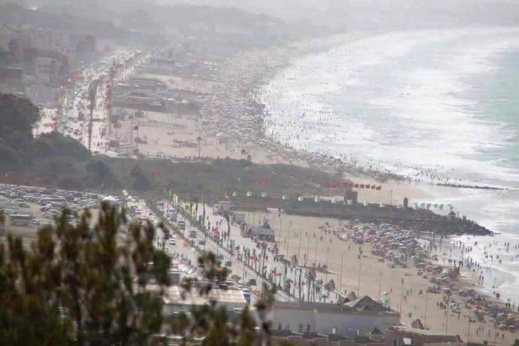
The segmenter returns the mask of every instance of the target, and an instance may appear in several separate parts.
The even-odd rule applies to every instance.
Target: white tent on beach
[[[102,201],[105,202],[113,203],[117,203],[119,202],[117,198],[112,196],[106,196],[108,197],[104,197]]]

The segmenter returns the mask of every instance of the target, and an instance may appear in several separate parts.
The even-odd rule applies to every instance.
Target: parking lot
[[[0,208],[6,216],[6,231],[25,237],[31,237],[35,236],[38,227],[52,222],[55,216],[59,216],[65,206],[73,212],[81,213],[86,208],[91,209],[93,222],[97,217],[97,211],[101,202],[106,197],[98,194],[84,192],[57,190],[35,187],[0,184]],[[70,222],[75,224],[76,219],[71,217]]]

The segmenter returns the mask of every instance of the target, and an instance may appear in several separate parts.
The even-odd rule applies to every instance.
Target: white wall
[[[386,315],[376,316],[359,315],[349,314],[327,313],[318,313],[316,319],[316,332],[323,334],[328,334],[332,332],[332,328],[336,328],[336,333],[345,335],[360,330],[362,334],[366,334],[372,331],[375,327],[383,332],[393,325],[399,324],[399,317],[397,316]]]
[[[310,325],[310,330],[311,332],[315,331],[315,327],[314,312],[311,310],[280,309],[279,309],[274,307],[273,317],[274,315],[272,327],[276,331],[280,322],[282,325],[282,329],[285,329],[285,325],[289,325],[288,329],[294,332],[299,332],[299,324],[303,324],[303,330],[305,333],[307,329],[307,325]]]
[[[310,331],[326,335],[332,333],[333,328],[336,328],[336,333],[341,334],[355,333],[359,328],[364,335],[370,332],[376,327],[383,332],[392,326],[398,325],[400,320],[399,316],[391,315],[359,315],[344,313],[345,314],[337,313],[315,312],[311,310],[286,309],[275,307],[273,313],[273,321],[272,328],[277,330],[280,322],[283,330],[287,324],[292,332],[299,332],[299,324],[303,324],[303,331],[306,332],[308,323],[310,326]]]

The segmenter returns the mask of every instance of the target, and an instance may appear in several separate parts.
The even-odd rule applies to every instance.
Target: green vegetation
[[[42,135],[34,140],[31,129],[39,118],[38,109],[27,100],[10,95],[0,95],[0,123],[6,124],[0,128],[0,174],[2,182],[32,185],[43,185],[49,187],[77,190],[85,189],[110,192],[124,188],[135,194],[141,195],[152,192],[163,196],[165,190],[172,190],[185,197],[213,200],[221,199],[223,195],[237,191],[243,193],[247,191],[280,195],[311,194],[323,193],[319,189],[320,185],[341,180],[340,176],[324,173],[317,170],[282,164],[268,165],[257,165],[248,160],[219,159],[206,161],[174,162],[167,160],[139,160],[123,158],[92,157],[89,151],[76,140],[54,132]]]
[[[30,251],[23,248],[21,239],[9,235],[6,243],[0,243],[0,303],[2,307],[0,314],[0,345],[143,345],[161,326],[161,305],[155,294],[147,289],[152,279],[158,287],[165,287],[168,283],[169,258],[162,252],[154,249],[153,244],[154,228],[150,225],[131,225],[131,235],[125,243],[118,245],[117,238],[118,228],[124,219],[114,208],[104,204],[96,227],[90,229],[90,214],[85,212],[76,228],[67,223],[69,212],[65,211],[56,222],[56,226],[48,226],[38,231],[38,237]]]
[[[216,200],[221,199],[224,194],[229,194],[235,191],[242,193],[250,191],[256,194],[266,192],[271,195],[284,195],[317,194],[321,184],[335,182],[342,178],[331,174],[325,173],[316,169],[304,168],[292,165],[277,164],[269,165],[259,165],[246,160],[221,159],[207,161],[175,162],[168,160],[153,160],[139,161],[139,172],[147,177],[151,185],[151,190],[163,195],[164,191],[170,189],[179,195]],[[126,175],[137,165],[137,160],[116,158],[103,158],[103,160],[114,174],[122,185],[130,187],[134,184],[134,179]]]
[[[151,184],[145,173],[142,170],[139,165],[136,164],[136,165],[132,167],[129,171],[130,175],[134,178],[133,184],[132,185],[134,190],[138,191],[143,192],[150,190],[151,186]]]
[[[34,152],[37,158],[59,157],[63,158],[81,160],[86,160],[91,157],[91,153],[82,145],[77,141],[70,137],[66,137],[57,132],[52,132],[50,133],[43,134],[36,139],[34,144]]]
[[[0,162],[2,162],[0,170],[4,170],[8,168],[24,166],[24,163],[31,158],[31,151],[34,140],[32,133],[32,129],[39,118],[39,109],[28,100],[20,98],[13,95],[5,94],[0,94]]]
[[[29,249],[24,247],[21,239],[10,235],[4,240],[0,240],[0,323],[0,345],[40,345],[166,345],[166,339],[156,336],[167,330],[183,337],[184,344],[197,337],[206,337],[206,345],[251,345],[268,338],[269,326],[264,321],[259,331],[249,311],[245,308],[234,321],[214,301],[193,309],[189,314],[178,314],[170,318],[164,318],[162,296],[170,282],[168,272],[170,260],[166,254],[153,246],[155,229],[151,223],[134,223],[129,225],[130,235],[123,240],[118,237],[119,227],[126,223],[125,216],[108,204],[103,204],[96,225],[92,228],[91,214],[87,211],[81,216],[77,226],[71,225],[68,221],[70,214],[66,209],[54,224],[39,230],[35,241]],[[199,264],[204,268],[208,281],[216,285],[227,279],[228,271],[221,267],[214,254],[209,253],[199,259]],[[268,295],[255,306],[262,317],[272,300],[272,294]],[[181,286],[185,289],[185,295],[192,291],[192,281],[184,281]],[[200,294],[208,294],[213,286],[208,285],[201,289]]]

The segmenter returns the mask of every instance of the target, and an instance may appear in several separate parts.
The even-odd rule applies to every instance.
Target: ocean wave
[[[279,142],[304,150],[324,153],[356,162],[361,165],[417,176],[422,180],[452,180],[465,181],[469,179],[501,182],[512,181],[519,182],[519,172],[515,169],[500,167],[497,161],[489,161],[478,155],[486,150],[507,147],[511,133],[501,121],[481,118],[477,111],[478,101],[464,97],[463,93],[472,87],[465,79],[469,76],[489,74],[496,70],[499,56],[508,51],[519,48],[519,28],[477,28],[468,30],[424,31],[386,34],[360,40],[324,53],[302,59],[284,71],[262,88],[259,101],[266,105],[265,127],[267,136]]]

